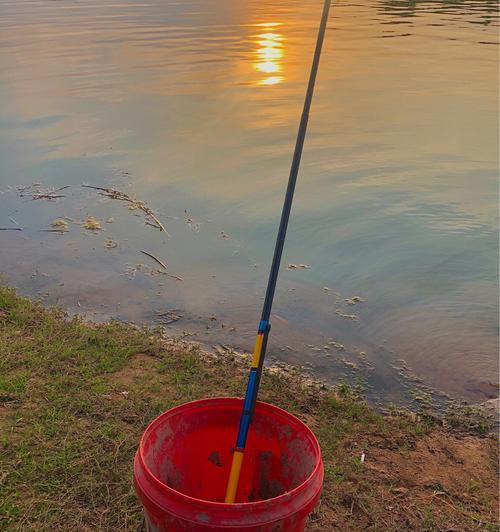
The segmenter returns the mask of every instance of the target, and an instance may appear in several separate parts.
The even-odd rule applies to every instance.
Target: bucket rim
[[[139,459],[146,475],[161,489],[165,490],[185,502],[215,509],[234,510],[263,508],[271,504],[281,503],[294,498],[302,492],[321,474],[322,467],[322,457],[321,448],[317,439],[313,432],[306,424],[293,414],[275,405],[262,401],[257,401],[255,409],[271,410],[285,417],[290,418],[302,426],[313,446],[317,458],[311,472],[305,480],[296,487],[291,490],[271,498],[253,502],[245,502],[229,503],[206,500],[190,496],[169,486],[154,475],[145,461],[143,452],[146,439],[157,423],[164,417],[177,413],[176,411],[188,409],[195,409],[200,406],[220,402],[229,402],[235,405],[242,406],[244,399],[239,397],[222,397],[205,398],[180,404],[162,413],[150,422],[141,436],[136,458]],[[312,494],[311,498],[314,498],[316,494]]]

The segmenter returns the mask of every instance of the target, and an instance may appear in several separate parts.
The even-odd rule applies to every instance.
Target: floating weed
[[[312,267],[306,264],[299,264],[289,263],[287,267],[288,270],[305,269],[309,269]]]
[[[115,241],[110,239],[106,239],[104,243],[104,247],[108,249],[113,249],[117,247],[118,245],[119,244]]]
[[[69,230],[69,226],[68,222],[62,219],[57,219],[52,222],[51,223],[51,227],[58,230],[62,232],[65,232]]]
[[[83,227],[88,230],[94,231],[98,231],[102,229],[101,223],[98,221],[92,216],[88,216],[84,223],[83,222]]]
[[[352,314],[347,314],[343,313],[340,309],[336,309],[335,312],[338,316],[342,317],[342,318],[354,321],[359,321],[359,316]]]
[[[366,300],[358,296],[353,296],[353,297],[345,299],[344,301],[348,304],[351,305],[355,305],[358,303],[363,302]]]

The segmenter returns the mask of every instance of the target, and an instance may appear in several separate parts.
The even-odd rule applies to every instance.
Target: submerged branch
[[[170,277],[179,281],[183,281],[183,278],[179,276],[172,274],[169,272],[165,263],[150,253],[142,250],[140,250],[140,252],[151,258],[160,265],[163,269],[164,270],[158,270],[159,273],[166,275]]]
[[[168,271],[167,267],[164,262],[159,259],[150,253],[142,250],[140,250],[140,252],[148,256],[154,260],[167,271]]]

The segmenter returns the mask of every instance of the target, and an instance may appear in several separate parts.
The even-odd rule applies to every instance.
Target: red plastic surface
[[[236,503],[228,504],[223,502],[243,400],[235,398],[214,398],[188,403],[167,411],[154,420],[144,432],[134,462],[134,484],[144,507],[149,530],[176,532],[206,532],[220,530],[227,532],[303,532],[307,517],[319,499],[323,481],[323,467],[319,445],[314,435],[304,423],[285,411],[269,404],[258,402],[247,443]]]

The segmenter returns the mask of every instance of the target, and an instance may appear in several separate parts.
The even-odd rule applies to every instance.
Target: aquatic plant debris
[[[108,249],[112,249],[117,247],[118,245],[119,244],[115,241],[111,239],[107,239],[104,243],[104,246]]]
[[[156,314],[158,318],[156,319],[163,325],[168,325],[176,322],[183,318],[183,314],[181,314],[179,309],[173,309],[166,311],[158,311]]]
[[[352,305],[354,305],[361,302],[363,302],[367,301],[359,296],[354,296],[350,298],[347,298],[344,300],[347,304]]]
[[[189,214],[187,210],[185,208],[184,212],[185,216],[185,225],[197,233],[199,232],[201,227],[200,223],[195,221]]]
[[[9,216],[9,220],[13,223],[18,227],[22,229],[22,227],[13,217]]]
[[[292,263],[287,266],[288,271],[289,270],[302,269],[310,269],[311,267],[310,265],[304,264],[294,264]]]
[[[166,233],[167,236],[170,237],[164,226],[156,216],[150,207],[145,204],[144,202],[132,197],[125,193],[120,191],[104,187],[100,187],[83,184],[82,187],[89,188],[100,191],[100,194],[109,198],[127,202],[129,203],[129,209],[134,210],[138,209],[142,211],[155,222],[155,224],[149,223],[147,224],[153,226]]]
[[[97,231],[102,229],[100,222],[96,220],[93,216],[88,216],[84,223],[83,222],[83,227],[88,230]]]
[[[352,314],[344,314],[340,309],[336,309],[335,312],[338,315],[343,318],[355,321],[359,321],[359,316]]]
[[[165,263],[156,257],[152,254],[148,252],[141,250],[140,252],[151,258],[155,261],[166,270],[167,270],[167,267]]]
[[[55,219],[51,224],[52,227],[61,231],[68,231],[69,227],[69,223],[62,219]]]
[[[335,349],[340,350],[344,350],[345,346],[344,345],[333,340],[329,340],[328,345],[333,346]]]
[[[40,183],[35,182],[30,185],[18,187],[20,197],[31,196],[32,199],[35,200],[43,199],[52,200],[65,197],[66,196],[57,193],[70,187],[69,185],[63,186],[56,189],[52,188],[44,189],[42,188]]]
[[[183,281],[183,278],[179,276],[172,274],[169,272],[165,263],[152,254],[146,251],[142,250],[139,251],[152,259],[160,265],[163,269],[164,270],[156,270],[160,273],[162,273],[166,275],[179,281]]]

